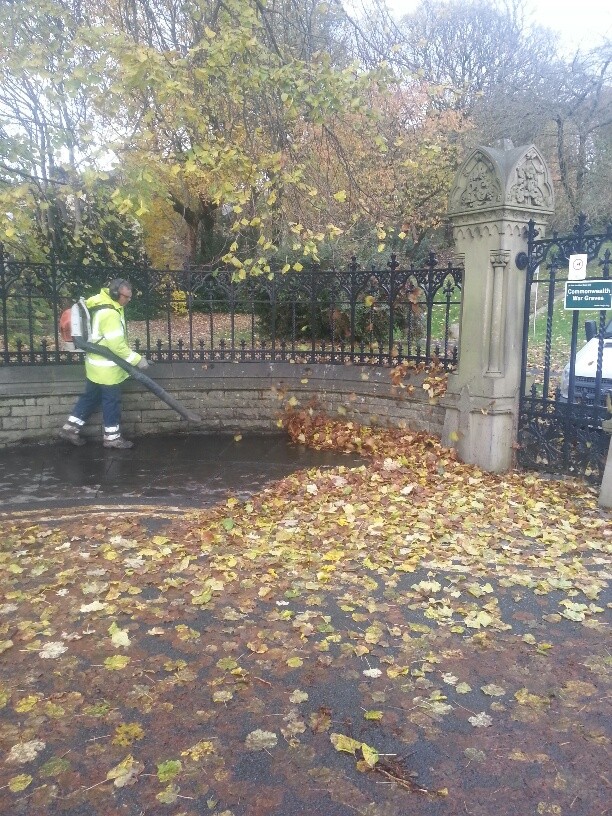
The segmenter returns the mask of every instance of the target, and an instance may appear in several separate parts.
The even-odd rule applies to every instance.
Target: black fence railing
[[[610,437],[602,428],[602,423],[612,415],[612,322],[609,307],[612,284],[612,224],[605,232],[591,233],[585,216],[581,214],[572,234],[539,239],[534,220],[528,222],[528,253],[520,253],[516,260],[519,268],[526,270],[521,390],[519,411],[517,461],[523,467],[550,473],[571,475],[599,483],[603,475]],[[567,285],[581,288],[585,293],[577,302],[567,297]]]
[[[128,269],[72,267],[54,263],[40,264],[8,259],[0,252],[0,365],[15,366],[81,363],[82,355],[67,350],[59,335],[59,318],[63,310],[80,296],[89,297],[113,277],[130,278],[135,293],[127,312],[130,344],[155,361],[291,361],[311,363],[394,365],[405,361],[438,362],[450,371],[456,364],[462,269],[451,264],[439,267],[433,253],[424,268],[401,268],[394,254],[384,270],[361,269],[354,259],[345,269],[308,269],[240,280],[236,270],[210,270],[198,268],[183,270],[155,269],[145,266]]]

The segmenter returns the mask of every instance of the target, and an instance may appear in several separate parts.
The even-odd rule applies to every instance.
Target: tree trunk
[[[172,196],[173,209],[184,219],[188,229],[187,246],[188,256],[186,260],[188,264],[200,264],[212,262],[216,257],[214,242],[214,235],[216,219],[217,207],[214,203],[207,201],[201,197],[196,207],[192,208]]]

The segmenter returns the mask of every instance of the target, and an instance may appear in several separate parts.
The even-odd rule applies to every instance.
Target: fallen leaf
[[[488,715],[484,711],[474,716],[468,718],[468,721],[475,727],[489,727],[493,724],[493,719]]]
[[[294,668],[298,668],[302,666],[304,661],[299,657],[295,656],[288,659],[287,659],[286,663],[288,667]]]
[[[107,781],[113,780],[115,787],[120,788],[133,785],[137,780],[138,776],[144,769],[144,765],[134,759],[133,755],[128,755],[123,761],[109,770],[106,776]]]
[[[170,759],[157,764],[157,776],[160,782],[164,783],[172,781],[175,777],[179,775],[182,769],[182,764],[180,760],[174,760]]]
[[[212,698],[213,702],[219,703],[220,702],[229,702],[234,696],[232,691],[228,689],[221,689],[213,692]]]
[[[27,774],[20,774],[9,779],[8,786],[12,793],[16,793],[20,792],[24,790],[30,785],[33,780],[33,777]]]
[[[181,752],[181,756],[188,756],[196,762],[204,756],[210,755],[215,753],[214,743],[211,741],[200,741],[193,746]]]
[[[363,757],[368,766],[372,768],[375,766],[379,759],[379,753],[375,749],[364,743],[362,743],[361,746]]]
[[[277,735],[275,733],[259,729],[256,729],[248,734],[244,743],[249,751],[261,751],[273,748],[277,745],[278,739]]]
[[[490,625],[493,619],[491,615],[482,609],[480,612],[470,612],[465,619],[465,625],[471,628],[479,629]]]
[[[67,647],[60,641],[56,642],[49,642],[39,651],[39,656],[44,659],[54,659],[58,658],[67,651]]]
[[[116,647],[130,647],[130,640],[128,630],[119,628],[116,622],[113,622],[109,628],[108,631],[111,636],[112,643]]]
[[[180,791],[179,787],[173,784],[169,784],[164,790],[156,794],[156,799],[163,804],[171,805],[175,803],[178,799]]]
[[[130,662],[131,658],[129,656],[119,655],[115,655],[110,657],[109,657],[104,660],[104,666],[109,670],[121,670],[125,668]]]
[[[107,608],[108,604],[101,602],[96,600],[89,604],[82,605],[80,608],[80,612],[85,613],[97,611],[100,611]]]
[[[7,757],[6,762],[11,763],[23,764],[34,760],[45,747],[45,742],[36,739],[29,741],[15,744],[11,749]]]
[[[485,694],[489,696],[502,696],[506,694],[505,689],[500,686],[493,684],[488,684],[481,687],[481,691]]]
[[[146,734],[139,723],[122,723],[115,729],[115,733],[112,740],[112,745],[129,746],[135,741],[142,739]]]
[[[346,752],[354,755],[357,750],[361,748],[362,743],[359,741],[342,734],[336,733],[332,733],[330,736],[330,741],[336,750]]]

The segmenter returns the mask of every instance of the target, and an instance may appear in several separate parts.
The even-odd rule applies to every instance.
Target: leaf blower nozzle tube
[[[202,419],[198,414],[184,407],[158,384],[139,369],[104,347],[84,341],[81,337],[73,336],[73,341],[76,348],[102,356],[118,365],[134,379],[142,384],[181,416],[186,421],[194,423],[201,423]]]

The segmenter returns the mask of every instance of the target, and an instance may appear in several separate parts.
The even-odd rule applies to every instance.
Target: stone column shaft
[[[489,348],[487,372],[488,375],[501,375],[503,371],[503,357],[505,332],[504,297],[504,272],[509,260],[509,252],[505,251],[491,253],[491,264],[493,268],[493,277],[491,298],[488,310],[487,331]]]

